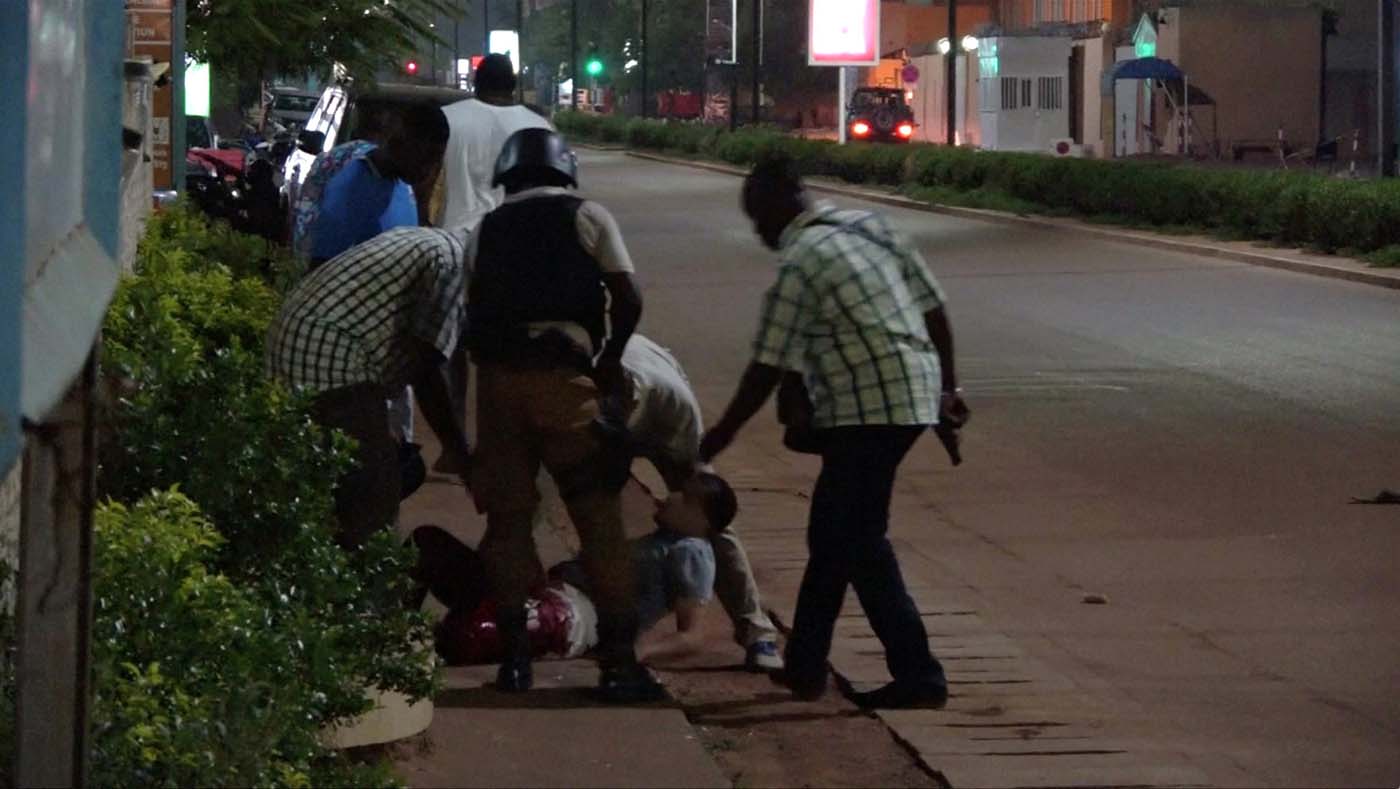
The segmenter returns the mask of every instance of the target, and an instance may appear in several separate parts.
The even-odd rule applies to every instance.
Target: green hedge
[[[1229,238],[1269,241],[1333,252],[1380,253],[1379,260],[1400,243],[1400,182],[1393,180],[1347,180],[1308,173],[1211,170],[1168,163],[1121,162],[975,150],[933,145],[838,145],[830,141],[796,139],[773,129],[742,129],[735,132],[695,123],[636,119],[565,112],[555,118],[559,130],[575,138],[709,158],[745,167],[772,150],[792,155],[805,175],[839,178],[851,183],[896,187],[913,194],[936,195],[964,204],[1009,204],[1047,213],[1146,226],[1188,228]]]
[[[107,500],[96,520],[93,646],[94,682],[92,777],[96,785],[242,786],[253,785],[381,785],[394,782],[385,767],[357,764],[319,744],[320,728],[367,711],[366,684],[422,697],[436,689],[429,628],[423,616],[404,607],[411,557],[392,535],[384,533],[353,555],[335,545],[332,487],[351,457],[349,438],[327,434],[310,419],[307,401],[269,380],[263,370],[263,345],[291,262],[281,250],[179,206],[154,216],[138,250],[135,272],[121,280],[103,329],[103,376],[109,395],[100,450],[99,493]]]

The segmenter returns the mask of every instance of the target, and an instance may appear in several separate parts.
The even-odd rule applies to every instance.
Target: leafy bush
[[[328,435],[310,419],[307,398],[293,395],[263,375],[263,341],[278,300],[264,273],[234,268],[222,262],[241,255],[247,240],[214,228],[184,209],[162,218],[140,247],[134,274],[123,278],[104,324],[105,375],[113,390],[106,420],[113,433],[100,443],[99,491],[112,499],[110,529],[165,530],[165,551],[186,570],[196,564],[239,590],[231,611],[246,603],[256,614],[258,641],[202,641],[180,599],[166,596],[149,605],[111,590],[131,581],[107,574],[96,592],[119,620],[145,616],[167,635],[213,652],[168,659],[152,645],[130,639],[113,641],[107,693],[127,708],[148,707],[166,717],[192,695],[183,686],[190,662],[204,660],[253,692],[275,675],[276,703],[242,703],[218,710],[218,728],[156,729],[142,745],[192,761],[179,769],[218,769],[262,776],[257,782],[336,782],[332,774],[306,770],[336,763],[315,748],[317,729],[366,711],[366,684],[423,698],[435,689],[427,626],[421,615],[404,608],[411,557],[390,533],[381,535],[353,555],[335,545],[332,488],[350,458],[351,442],[339,433]],[[256,763],[234,763],[219,750],[242,736],[240,726],[290,748],[284,760],[275,748],[259,747],[240,755]],[[135,764],[141,750],[115,746],[97,756],[113,759],[112,776]],[[142,712],[122,713],[111,725],[128,738],[136,726],[155,726]],[[196,515],[169,497],[142,505],[150,491],[176,489],[199,507]],[[172,782],[229,785],[212,774],[201,780]],[[277,653],[277,660],[245,651]],[[160,769],[175,769],[163,755]]]
[[[1393,180],[1350,181],[1306,173],[1213,171],[1180,165],[1055,158],[1033,154],[982,151],[933,145],[837,145],[833,142],[792,138],[768,128],[748,128],[734,131],[692,124],[564,113],[556,120],[561,132],[583,139],[624,141],[633,147],[701,154],[744,167],[773,149],[791,154],[804,175],[836,177],[851,182],[895,186],[908,195],[960,195],[951,201],[962,205],[1012,203],[1054,215],[1077,215],[1099,221],[1211,232],[1232,238],[1255,239],[1312,247],[1331,252],[1346,250],[1365,253],[1400,245],[1400,183]]]
[[[130,507],[110,502],[97,510],[94,523],[95,589],[92,649],[95,682],[91,778],[94,785],[217,786],[287,785],[302,786],[332,782],[388,784],[384,770],[352,765],[322,749],[306,719],[306,710],[326,706],[313,673],[336,668],[316,665],[309,673],[298,632],[267,625],[275,615],[255,591],[214,570],[224,540],[191,500],[176,491],[152,493]]]

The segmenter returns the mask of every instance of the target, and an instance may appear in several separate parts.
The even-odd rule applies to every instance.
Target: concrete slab
[[[579,661],[540,663],[537,688],[521,696],[502,694],[487,686],[492,672],[488,666],[451,670],[447,688],[439,696],[426,748],[397,764],[399,774],[411,787],[729,787],[729,783],[704,750],[680,708],[663,705],[620,707],[598,705],[589,693],[597,673],[590,663]]]

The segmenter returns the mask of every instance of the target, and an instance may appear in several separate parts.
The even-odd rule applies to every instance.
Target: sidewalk
[[[535,689],[524,695],[503,694],[491,688],[495,666],[446,668],[444,687],[436,699],[432,724],[420,742],[400,749],[395,771],[412,787],[570,786],[575,787],[726,787],[730,784],[702,746],[682,711],[672,702],[627,707],[603,706],[590,696],[598,674],[591,660],[537,662]],[[427,483],[401,507],[400,530],[406,534],[419,525],[437,524],[475,547],[485,529],[484,517],[477,514],[459,482],[430,472]],[[574,555],[574,535],[551,524],[568,524],[557,497],[546,497],[547,515],[537,524],[536,537],[545,565]],[[431,466],[440,453],[435,435],[420,421],[415,438],[424,444],[424,460]]]
[[[1169,787],[1210,785],[1209,777],[1185,755],[1146,734],[1151,712],[1120,698],[1107,700],[1093,688],[1083,687],[1022,648],[1025,637],[1004,633],[983,617],[975,579],[965,577],[962,569],[922,554],[897,534],[911,521],[919,527],[940,517],[931,503],[917,500],[906,480],[897,485],[891,532],[912,596],[929,632],[931,646],[949,674],[950,699],[946,709],[878,711],[877,715],[895,737],[948,786],[964,789],[979,787]],[[782,450],[776,427],[755,419],[742,443],[723,458],[725,473],[738,492],[745,521],[744,539],[767,605],[784,627],[790,624],[805,563],[805,527],[811,487],[819,465],[815,459]],[[842,690],[870,690],[888,681],[884,654],[852,590],[839,617],[830,663]],[[932,436],[923,437],[901,470],[901,478],[953,477]],[[1229,785],[1250,785],[1248,776],[1227,765],[1211,765],[1216,773],[1234,776]]]

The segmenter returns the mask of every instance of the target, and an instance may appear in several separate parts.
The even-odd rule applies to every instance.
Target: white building
[[[976,77],[981,147],[991,150],[1053,152],[1057,143],[1070,138],[1071,90],[1069,79],[1072,39],[1062,36],[1001,36],[982,39],[976,54]]]

